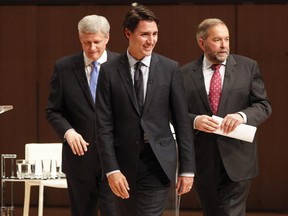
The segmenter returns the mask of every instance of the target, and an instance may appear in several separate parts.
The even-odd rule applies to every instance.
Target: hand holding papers
[[[253,141],[257,128],[253,126],[244,124],[241,124],[237,126],[234,131],[228,134],[224,134],[222,130],[219,129],[214,132],[216,134],[217,134],[233,138],[249,142],[253,142]],[[223,118],[213,115],[212,118],[213,118],[219,122],[221,125]]]

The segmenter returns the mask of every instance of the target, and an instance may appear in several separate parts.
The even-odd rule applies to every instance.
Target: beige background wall
[[[160,17],[160,31],[159,40],[156,51],[180,62],[181,65],[200,56],[200,51],[197,45],[194,32],[197,25],[203,18],[216,17],[223,19],[230,29],[231,43],[231,52],[241,54],[252,58],[258,61],[264,78],[273,109],[272,117],[258,129],[260,169],[260,174],[254,181],[248,203],[248,209],[288,211],[288,178],[287,169],[288,165],[287,124],[286,112],[288,108],[288,78],[286,62],[288,61],[288,12],[288,4],[282,4],[256,5],[252,4],[234,5],[196,5],[160,6],[154,5],[149,7]],[[55,59],[81,50],[77,33],[77,23],[84,16],[88,14],[99,14],[107,17],[111,25],[111,39],[108,46],[111,51],[124,52],[127,45],[121,26],[124,14],[129,10],[130,6],[110,6],[84,5],[82,6],[0,6],[0,104],[12,104],[15,109],[0,116],[0,153],[16,153],[20,159],[24,156],[24,144],[30,142],[55,142],[59,141],[45,119],[45,110],[49,88],[49,82]],[[66,192],[50,189],[46,194],[46,204],[56,205],[66,205],[68,197]],[[182,208],[198,208],[199,204],[194,193],[192,193],[182,198]],[[16,203],[21,204],[23,199],[23,186],[18,184],[14,186],[17,193],[15,197]]]

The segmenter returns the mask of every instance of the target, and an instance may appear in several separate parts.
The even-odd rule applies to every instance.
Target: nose
[[[149,43],[152,43],[153,39],[154,38],[150,35],[147,39],[148,44]]]
[[[221,40],[221,47],[226,47],[229,43],[229,41],[223,40]]]
[[[150,35],[147,40],[147,43],[151,44],[155,43],[156,40],[156,36],[152,35]]]
[[[97,47],[96,43],[91,43],[90,45],[90,49],[96,49]]]

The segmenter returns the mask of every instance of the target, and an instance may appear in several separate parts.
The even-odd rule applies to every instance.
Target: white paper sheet
[[[12,105],[1,105],[0,108],[0,114],[1,114],[14,108],[13,107]]]
[[[237,126],[234,131],[228,134],[224,134],[223,132],[224,131],[219,129],[214,132],[214,133],[225,136],[241,140],[249,142],[253,142],[254,138],[257,128],[254,126],[249,125],[245,124],[241,124]],[[218,116],[213,115],[212,118],[213,118],[219,122],[219,124],[221,124],[223,119],[224,118],[222,118]]]

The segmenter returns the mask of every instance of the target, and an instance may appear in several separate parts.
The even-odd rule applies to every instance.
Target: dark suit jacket
[[[95,104],[92,98],[86,76],[84,63],[83,52],[73,55],[64,57],[56,61],[50,85],[51,85],[50,95],[48,100],[47,115],[47,119],[62,141],[65,133],[68,129],[74,128],[89,144],[88,149],[84,156],[80,156],[74,155],[66,141],[64,139],[63,151],[63,171],[70,176],[80,178],[89,178],[95,176],[96,171],[100,170],[100,164],[98,156],[98,152],[96,142],[96,125]],[[108,61],[120,54],[113,53],[108,51]]]
[[[179,172],[195,172],[193,139],[192,141],[191,130],[180,69],[178,63],[157,54],[152,54],[145,103],[142,116],[139,111],[136,98],[134,91],[127,55],[124,54],[101,67],[99,78],[97,96],[97,126],[99,138],[98,142],[103,168],[105,173],[119,169],[128,179],[129,184],[132,185],[136,178],[139,154],[141,146],[141,136],[144,131],[157,158],[164,171],[171,182],[175,181],[177,158],[175,142],[169,126],[169,117],[171,112],[172,118],[177,137],[180,164]]]
[[[245,57],[237,55],[229,55],[227,62],[221,98],[217,115],[224,118],[227,114],[239,112],[244,112],[248,119],[247,125],[259,126],[264,121],[268,118],[272,111],[269,101],[268,102],[266,92],[264,85],[258,66],[257,62]],[[195,144],[197,171],[199,175],[204,175],[207,170],[205,166],[207,160],[213,159],[205,157],[205,145],[218,144],[224,166],[230,178],[234,181],[240,181],[250,179],[258,174],[258,165],[256,139],[251,143],[246,142],[226,137],[194,130],[195,137]],[[192,125],[196,116],[204,114],[212,116],[212,113],[204,83],[204,79],[203,75],[202,66],[203,57],[198,60],[191,62],[183,66],[181,69],[183,75],[190,118]],[[206,151],[206,155],[210,154]]]

